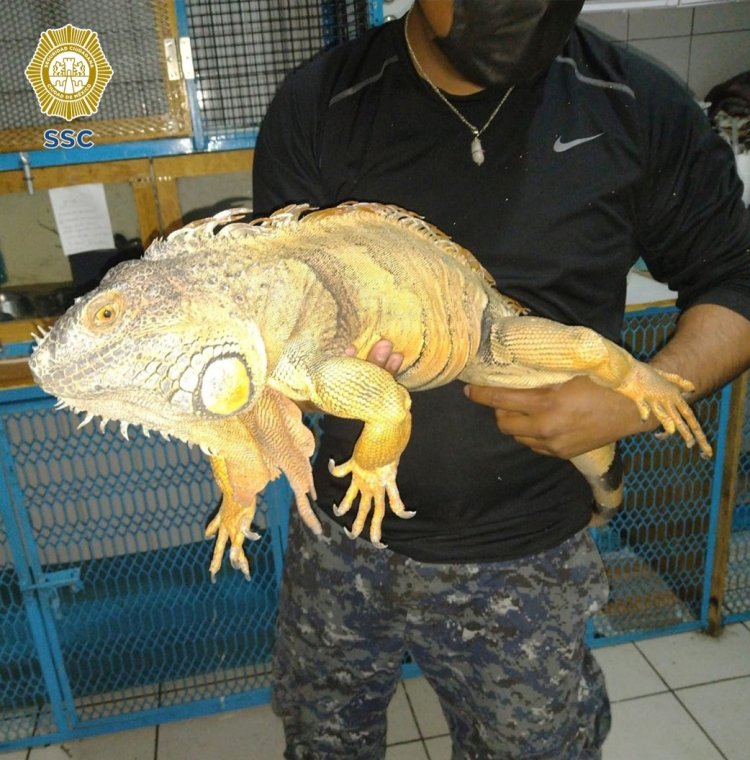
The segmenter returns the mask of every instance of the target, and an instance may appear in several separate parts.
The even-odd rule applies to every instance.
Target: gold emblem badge
[[[97,112],[104,89],[112,77],[112,70],[102,50],[97,34],[91,30],[78,28],[69,24],[57,29],[49,29],[41,34],[38,45],[25,73],[35,92],[42,112],[49,116],[58,116],[68,121],[84,116],[89,116]]]

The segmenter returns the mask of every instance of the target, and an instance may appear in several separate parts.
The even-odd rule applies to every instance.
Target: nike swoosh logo
[[[596,139],[602,136],[603,132],[591,136],[577,139],[570,141],[564,142],[559,135],[553,146],[553,150],[558,153],[564,152],[580,145]]]

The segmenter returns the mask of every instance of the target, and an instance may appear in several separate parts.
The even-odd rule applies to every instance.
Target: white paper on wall
[[[56,224],[64,254],[69,256],[82,252],[114,248],[113,232],[106,202],[103,184],[86,184],[61,188],[50,189],[49,194]]]

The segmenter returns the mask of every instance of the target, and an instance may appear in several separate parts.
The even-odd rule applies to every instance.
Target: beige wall
[[[71,276],[67,258],[62,251],[47,190],[41,190],[31,195],[20,193],[0,195],[0,250],[3,254],[8,277],[7,285],[19,285],[41,283],[63,283],[69,281]],[[138,230],[135,206],[130,186],[126,184],[114,184],[105,186],[108,208],[113,229],[129,238],[137,236]]]

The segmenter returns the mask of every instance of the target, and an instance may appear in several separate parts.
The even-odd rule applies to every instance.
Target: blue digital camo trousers
[[[583,640],[585,620],[606,601],[608,586],[601,559],[586,530],[556,548],[522,560],[476,564],[426,564],[348,537],[323,516],[324,537],[318,539],[293,515],[280,604],[274,667],[273,708],[284,722],[287,760],[376,760],[385,756],[386,710],[399,681],[403,653],[408,650],[438,695],[452,735],[452,760],[597,760],[611,722],[603,675]]]

